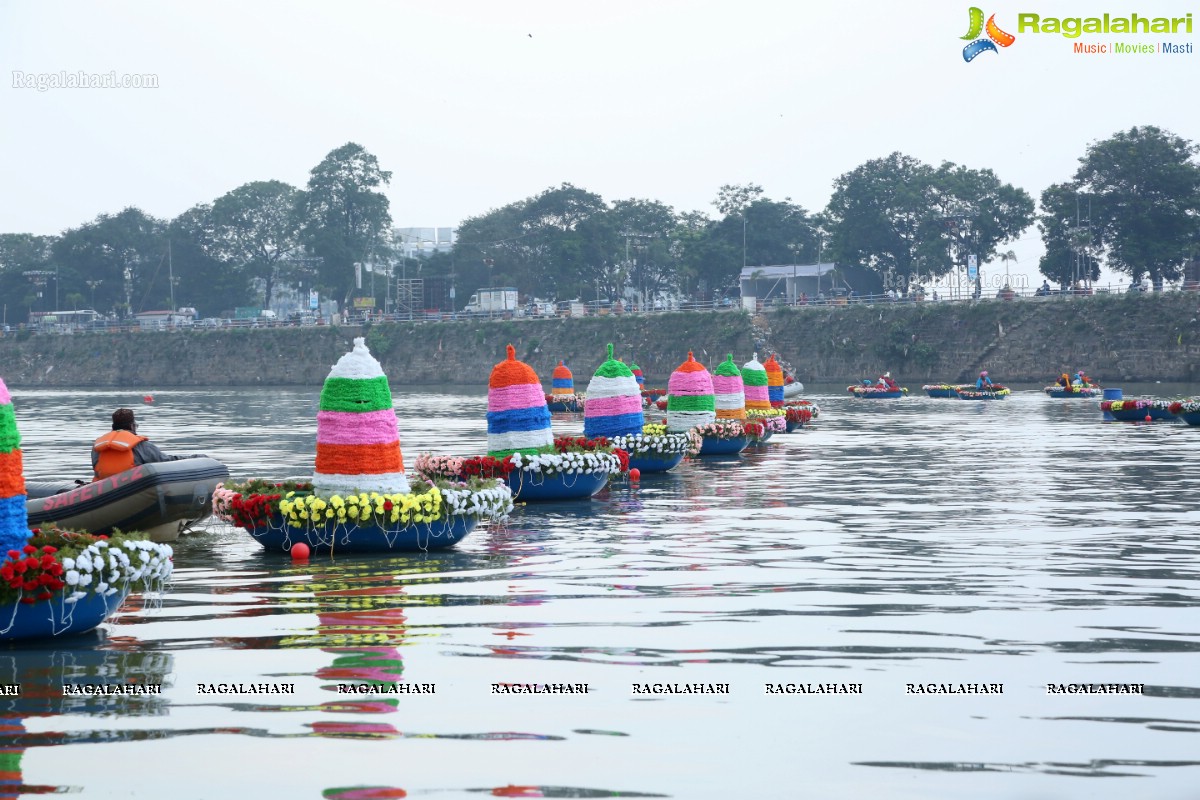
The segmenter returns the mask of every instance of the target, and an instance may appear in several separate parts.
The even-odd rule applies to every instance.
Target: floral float
[[[671,375],[668,383],[667,412],[666,426],[669,433],[685,433],[694,428],[703,441],[699,455],[724,455],[740,453],[748,444],[749,440],[740,422],[735,419],[717,420],[713,378],[705,367],[695,360],[693,352],[688,352],[688,358]]]
[[[784,407],[786,432],[790,433],[805,426],[819,415],[819,407],[807,401],[794,404]]]
[[[922,390],[925,391],[928,397],[933,398],[949,399],[957,398],[960,390],[967,390],[972,388],[973,384],[950,384],[943,383],[939,384],[928,384],[922,386]]]
[[[741,369],[741,376],[744,384],[745,396],[745,407],[748,414],[759,410],[764,411],[771,409],[767,370],[758,360],[756,352],[750,361],[744,364]]]
[[[752,444],[762,444],[767,442],[774,434],[787,432],[787,411],[783,408],[772,408],[768,409],[747,409],[747,421],[756,423],[762,426],[763,432],[755,441],[752,437]],[[752,431],[748,427],[747,432],[753,437]]]
[[[387,377],[361,336],[331,370],[323,386],[319,401],[315,469],[311,483],[279,482],[257,480],[221,486],[214,494],[215,515],[247,530],[252,537],[269,550],[290,551],[295,544],[304,543],[312,553],[423,550],[452,546],[472,531],[480,521],[501,519],[512,506],[506,485],[493,479],[410,484],[405,473],[396,417]]]
[[[747,416],[745,388],[741,371],[734,363],[732,354],[728,354],[726,359],[715,368],[712,374],[716,420],[745,420]]]
[[[897,399],[906,397],[909,389],[900,387],[893,388],[874,385],[861,384],[847,387],[847,391],[853,394],[856,398],[865,399]]]
[[[487,422],[488,426],[488,455],[497,459],[511,459],[512,470],[507,473],[506,479],[516,501],[551,500],[588,498],[600,491],[612,474],[620,472],[623,467],[620,455],[614,453],[607,441],[565,438],[556,443],[551,430],[550,413],[542,395],[540,383],[531,367],[515,358],[515,349],[510,345],[506,348],[507,358],[493,368],[489,381]]]
[[[785,379],[782,367],[776,359],[773,353],[763,365],[767,376],[768,398],[772,408],[780,408],[784,405],[785,399],[784,393]]]
[[[1176,416],[1170,412],[1172,401],[1150,398],[1128,398],[1126,399],[1102,400],[1100,406],[1101,411],[1110,415],[1104,419],[1111,419],[1115,421],[1131,421],[1135,422],[1146,421],[1176,421]]]
[[[30,531],[27,522],[22,452],[10,394],[0,379],[0,553],[5,554],[0,565],[0,641],[41,638],[80,633],[94,629],[117,610],[130,592],[159,593],[173,571],[171,546],[151,542],[143,534],[115,534],[106,537],[48,527]]]
[[[552,374],[552,384],[551,393],[545,396],[550,413],[577,413],[583,410],[583,397],[574,392],[573,374],[561,359]]]
[[[603,437],[619,450],[626,452],[629,458],[628,469],[636,468],[641,473],[664,472],[678,465],[689,450],[690,439],[682,435],[667,436],[665,426],[660,432],[648,433],[645,423],[640,390],[633,370],[615,358],[611,342],[607,347],[607,358],[598,368],[588,384],[587,392],[591,399],[585,408],[584,433],[586,437]]]
[[[1174,401],[1169,404],[1168,409],[1170,413],[1180,418],[1186,423],[1191,426],[1200,426],[1200,398],[1193,398],[1189,399]]]
[[[1102,389],[1097,386],[1073,386],[1069,389],[1064,389],[1061,385],[1046,386],[1043,390],[1050,398],[1063,399],[1077,399],[1097,397],[1102,395]]]
[[[957,393],[959,398],[965,400],[1002,400],[1008,397],[1012,392],[1006,387],[999,384],[993,384],[989,387],[981,390],[972,387],[960,389]]]

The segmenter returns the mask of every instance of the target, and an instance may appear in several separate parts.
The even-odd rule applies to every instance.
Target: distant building
[[[832,273],[837,265],[831,261],[817,264],[756,266],[743,268],[740,277],[740,288],[744,307],[748,302],[756,305],[794,304],[802,293],[813,300],[820,294],[830,293],[833,289]]]
[[[393,242],[406,258],[419,258],[429,256],[436,252],[447,252],[452,248],[456,240],[456,229],[451,227],[396,227],[392,229]]]

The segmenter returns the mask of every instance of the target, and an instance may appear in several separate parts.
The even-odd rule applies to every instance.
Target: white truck
[[[518,298],[518,289],[509,287],[502,288],[482,288],[472,295],[464,310],[467,314],[502,314],[509,313],[515,315],[519,313]]]

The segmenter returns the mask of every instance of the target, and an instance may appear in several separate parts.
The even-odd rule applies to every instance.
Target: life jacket
[[[131,469],[135,466],[134,448],[143,441],[147,441],[147,437],[138,436],[127,430],[114,430],[98,438],[92,448],[98,455],[94,469],[94,481],[100,480],[124,471]]]

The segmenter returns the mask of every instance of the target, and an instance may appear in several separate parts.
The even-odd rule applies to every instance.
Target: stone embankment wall
[[[1057,373],[1082,368],[1102,382],[1154,380],[1200,382],[1200,294],[1175,293],[981,302],[969,304],[932,303],[783,309],[754,316],[735,311],[573,319],[382,324],[363,329],[342,327],[233,329],[19,337],[12,334],[0,339],[0,377],[13,386],[118,387],[145,389],[196,386],[320,386],[333,363],[348,350],[353,336],[364,335],[395,386],[482,385],[510,342],[546,381],[559,358],[573,369],[580,392],[603,357],[605,342],[614,342],[618,356],[639,363],[651,386],[665,386],[671,371],[693,350],[697,358],[713,366],[731,351],[739,363],[772,350],[806,382],[850,382],[889,371],[901,382],[964,381],[986,368],[1001,382],[1049,382]]]

